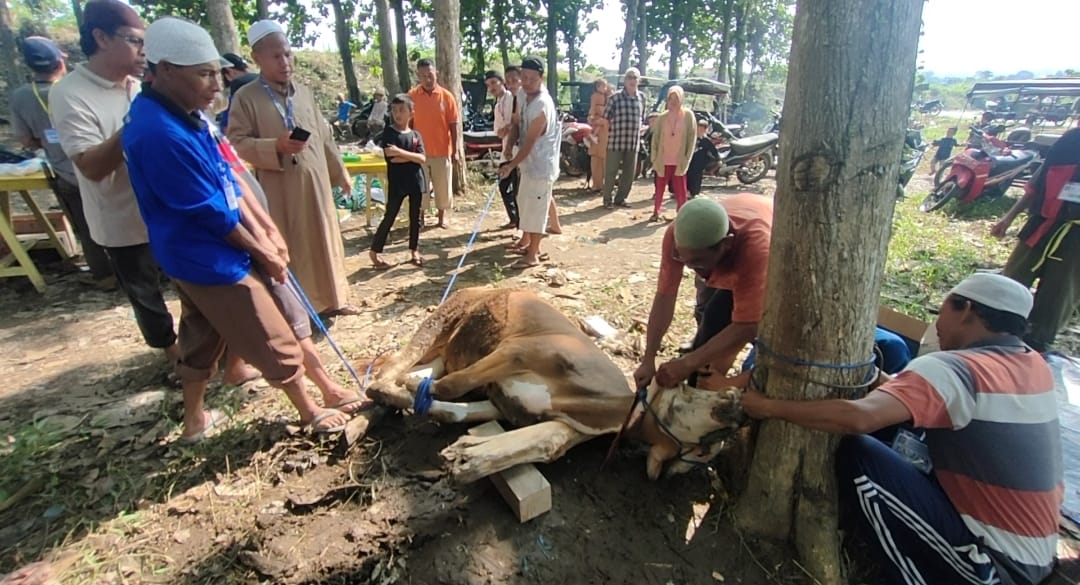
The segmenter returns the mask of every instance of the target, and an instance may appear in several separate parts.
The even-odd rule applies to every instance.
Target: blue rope
[[[359,376],[355,370],[351,365],[342,351],[332,337],[300,285],[292,271],[288,270],[287,272],[289,284],[289,288],[297,298],[304,306],[310,319],[314,322],[319,331],[325,336],[328,342],[344,365],[348,372],[360,387],[362,389],[365,387]]]
[[[433,381],[430,376],[422,379],[417,389],[413,407],[416,414],[423,415],[429,411],[432,405],[434,400],[431,393],[433,386]]]
[[[440,305],[444,303],[448,297],[454,285],[465,260],[470,251],[480,229],[482,222],[486,216],[491,206],[498,189],[497,184],[492,187],[490,195],[482,212],[478,218],[470,238],[455,270],[450,279],[446,289],[440,301]]]
[[[845,364],[837,364],[825,362],[819,362],[786,356],[775,352],[758,338],[753,345],[760,350],[763,356],[769,356],[780,362],[797,367],[810,367],[838,371],[849,371],[869,368],[866,379],[862,386],[864,386],[875,378],[877,373],[876,366],[876,354],[872,353],[867,361]],[[834,385],[807,380],[821,385],[838,387]]]

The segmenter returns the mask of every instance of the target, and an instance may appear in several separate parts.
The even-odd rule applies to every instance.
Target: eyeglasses
[[[116,37],[123,40],[132,46],[140,49],[144,47],[144,40],[145,39],[129,35],[117,34]]]

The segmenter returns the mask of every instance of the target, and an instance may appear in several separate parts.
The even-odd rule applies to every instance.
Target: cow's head
[[[650,407],[641,417],[642,438],[651,445],[647,462],[647,474],[650,480],[657,479],[668,461],[678,458],[683,462],[705,463],[713,459],[720,451],[724,444],[746,420],[740,405],[740,390],[733,388],[718,390],[700,390],[684,384],[672,389],[659,389],[654,382],[648,393]],[[680,470],[686,466],[680,465]]]

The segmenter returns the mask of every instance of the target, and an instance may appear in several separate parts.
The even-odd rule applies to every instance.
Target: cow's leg
[[[433,396],[439,399],[450,400],[461,397],[471,391],[489,384],[498,382],[512,375],[526,370],[525,363],[520,357],[517,348],[512,344],[505,343],[493,352],[467,367],[446,375],[434,383],[432,390]]]
[[[405,375],[405,385],[408,390],[414,394],[418,386],[423,379],[429,377],[436,380],[444,376],[446,372],[445,362],[442,357],[436,357],[434,360],[428,363],[416,366]]]
[[[434,400],[427,414],[432,418],[443,423],[477,423],[503,419],[502,415],[492,402],[486,400],[482,401],[462,403]]]
[[[510,468],[519,464],[549,462],[559,459],[572,447],[595,436],[583,433],[559,421],[546,421],[489,437],[463,436],[442,451],[441,455],[450,466],[451,474],[455,481],[468,483]]]

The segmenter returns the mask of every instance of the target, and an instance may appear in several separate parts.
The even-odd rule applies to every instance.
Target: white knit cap
[[[277,21],[265,19],[256,22],[248,29],[248,38],[249,46],[253,46],[260,40],[272,34],[279,33],[285,36],[285,31]]]
[[[168,62],[180,66],[188,66],[220,62],[221,58],[208,32],[196,24],[186,20],[172,17],[164,17],[152,23],[145,31],[144,46],[147,60],[152,63]]]
[[[1010,278],[999,274],[989,273],[976,273],[966,278],[952,289],[949,294],[961,296],[993,309],[1018,315],[1027,319],[1033,307],[1033,297],[1029,288]]]

